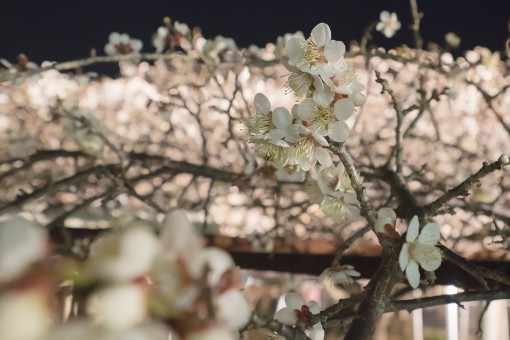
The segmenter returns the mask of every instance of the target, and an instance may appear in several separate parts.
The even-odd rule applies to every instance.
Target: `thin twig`
[[[472,186],[476,184],[481,179],[491,173],[497,170],[500,170],[506,165],[499,161],[499,160],[491,163],[484,162],[480,170],[474,174],[469,177],[460,184],[444,193],[444,194],[433,202],[423,207],[422,210],[423,214],[427,220],[431,217],[437,214],[440,209],[444,207],[449,201],[457,197],[467,197]]]
[[[448,304],[449,303],[455,303],[459,305],[463,302],[486,300],[510,299],[510,290],[503,290],[501,291],[472,291],[449,295],[442,295],[409,300],[393,301],[386,307],[385,312],[396,312],[401,310],[405,310],[409,312],[418,309]]]

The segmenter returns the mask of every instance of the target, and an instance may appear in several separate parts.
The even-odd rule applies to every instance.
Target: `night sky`
[[[13,61],[18,53],[24,52],[34,61],[39,63],[44,60],[63,61],[86,57],[93,46],[102,54],[110,32],[115,31],[128,33],[133,37],[143,40],[146,53],[154,51],[150,42],[151,34],[161,25],[163,16],[195,26],[201,26],[204,37],[211,38],[218,34],[233,37],[241,48],[255,43],[261,47],[267,42],[274,42],[276,37],[285,33],[300,30],[306,34],[319,22],[326,22],[331,26],[334,39],[347,42],[353,39],[359,40],[364,28],[377,19],[381,10],[396,11],[403,26],[394,38],[388,39],[377,33],[375,43],[387,47],[393,47],[403,43],[412,44],[412,35],[409,29],[411,18],[408,2],[404,0],[358,1],[323,0],[319,1],[275,1],[259,0],[255,1],[157,0],[134,1],[120,0],[86,1],[21,0],[17,1],[2,1],[0,8],[0,57]],[[445,33],[453,31],[462,37],[461,51],[478,45],[487,46],[494,50],[502,50],[508,35],[508,21],[510,17],[510,0],[419,0],[420,10],[425,13],[422,23],[422,34],[426,41],[442,42]]]

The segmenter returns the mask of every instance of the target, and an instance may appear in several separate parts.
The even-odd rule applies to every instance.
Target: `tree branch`
[[[481,169],[477,172],[469,177],[461,183],[455,187],[449,190],[440,197],[433,202],[421,208],[426,220],[428,220],[433,216],[437,214],[440,209],[444,206],[451,200],[457,197],[464,197],[468,196],[468,192],[471,188],[474,185],[481,179],[491,173],[497,170],[501,170],[505,166],[509,164],[504,162],[502,159],[504,157],[500,157],[500,160],[490,163],[484,162]]]

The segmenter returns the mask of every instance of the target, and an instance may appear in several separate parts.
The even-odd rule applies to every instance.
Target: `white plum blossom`
[[[104,49],[106,54],[109,55],[125,54],[136,53],[140,52],[143,46],[142,40],[130,38],[128,34],[121,34],[117,32],[112,32],[109,36],[109,42],[106,44]]]
[[[399,257],[399,264],[402,271],[405,271],[406,276],[412,288],[417,288],[420,281],[419,265],[427,271],[435,271],[441,264],[442,258],[442,254],[439,248],[435,246],[440,238],[440,226],[436,223],[429,223],[424,226],[419,234],[419,221],[417,216],[414,216],[409,224],[406,237],[406,241],[403,245]]]
[[[8,218],[0,222],[0,283],[12,281],[23,275],[30,265],[44,257],[48,250],[48,236],[46,230],[41,226],[37,224],[19,216],[9,216]]]
[[[314,99],[307,98],[300,103],[297,108],[298,116],[308,125],[308,129],[313,132],[324,136],[328,136],[333,140],[337,142],[343,142],[349,137],[349,129],[347,125],[344,121],[350,117],[354,111],[354,104],[347,99],[340,99],[331,107],[329,104],[325,105],[318,104]]]
[[[355,279],[352,277],[359,277],[360,273],[354,269],[354,267],[350,265],[335,265],[324,270],[321,274],[318,279],[323,282],[325,281],[333,284],[345,287],[345,286],[349,286],[355,283]]]
[[[92,339],[97,340],[125,340],[129,339],[144,340],[168,340],[170,331],[166,326],[160,323],[152,322],[144,322],[131,328],[125,329],[113,330],[102,327],[100,327],[87,320],[79,319],[67,322],[54,328],[43,340],[88,340]]]
[[[165,217],[163,229],[161,233],[162,243],[160,249],[160,255],[157,259],[151,274],[157,296],[165,303],[168,313],[173,314],[185,311],[192,306],[199,297],[205,283],[213,291],[217,309],[222,321],[232,330],[236,330],[248,322],[250,311],[247,301],[238,289],[237,282],[238,274],[234,269],[234,263],[230,255],[222,249],[210,247],[204,247],[202,238],[193,227],[186,215],[181,210],[174,210]]]
[[[278,107],[273,110],[272,115],[272,121],[274,128],[271,129],[268,134],[267,137],[271,143],[285,147],[289,146],[288,142],[292,143],[297,141],[299,137],[300,126],[292,124],[293,120],[292,114],[284,107]]]
[[[396,219],[397,217],[395,212],[392,208],[382,207],[378,212],[378,217],[375,226],[375,231],[379,233],[385,233],[387,232],[387,228],[395,229],[396,223]]]
[[[216,36],[214,40],[208,40],[205,44],[203,48],[203,53],[205,57],[210,58],[208,59],[215,63],[226,62],[233,62],[240,59],[240,56],[238,48],[234,40],[233,39],[224,37],[220,35],[221,36]]]
[[[454,32],[450,32],[445,35],[445,41],[449,46],[453,48],[457,48],[459,47],[461,42],[461,38],[456,34]]]
[[[128,329],[143,321],[146,315],[146,302],[144,290],[142,286],[135,284],[121,284],[102,288],[89,298],[88,307],[89,312],[99,325],[108,329],[115,330],[119,330]]]
[[[391,38],[401,27],[401,23],[399,21],[395,12],[391,13],[391,14],[387,11],[382,11],[380,14],[380,22],[377,23],[376,28],[377,31],[382,31],[382,32],[387,38]]]
[[[310,37],[306,40],[297,36],[290,38],[286,43],[286,49],[289,60],[289,64],[296,67],[302,71],[314,74],[318,74],[317,64],[324,64],[330,62],[335,62],[342,58],[345,52],[345,45],[340,41],[331,40],[331,31],[329,26],[324,23],[319,23],[312,31]]]
[[[328,167],[332,165],[332,159],[329,153],[324,147],[329,146],[329,144],[323,136],[317,133],[310,132],[298,139],[291,150],[302,171],[309,171],[318,161],[323,167]]]
[[[156,53],[161,53],[166,49],[169,44],[170,37],[170,33],[168,27],[162,26],[157,29],[157,30],[153,37],[152,42],[156,50]]]
[[[312,203],[319,204],[321,209],[325,215],[331,217],[336,224],[348,220],[356,219],[360,214],[359,204],[357,200],[356,194],[352,188],[349,178],[342,163],[338,163],[336,167],[332,166],[319,172],[316,180],[311,180],[307,181],[307,189]]]
[[[285,138],[288,142],[299,140],[299,133],[305,127],[300,127],[291,125],[293,117],[285,108],[278,108],[273,111],[271,109],[271,105],[268,98],[263,93],[256,93],[254,100],[255,116],[250,117],[246,122],[249,129],[250,136],[250,140],[255,146],[255,153],[262,158],[273,161],[280,166],[291,165],[298,163],[293,158],[289,144],[281,138]]]
[[[217,302],[218,313],[225,322],[230,329],[235,330],[239,329],[245,325],[249,321],[250,317],[250,309],[248,303],[242,293],[239,290],[231,289],[219,295]]]
[[[306,332],[309,337],[319,340],[324,338],[324,330],[320,322],[319,322],[311,326],[311,318],[314,314],[318,314],[321,310],[320,307],[316,301],[310,301],[306,304],[302,297],[299,294],[292,292],[286,294],[285,301],[286,306],[276,312],[275,319],[283,324],[291,326],[300,325],[306,327]]]
[[[357,78],[356,68],[351,65],[346,63],[344,59],[341,59],[336,62],[332,63],[328,63],[320,66],[319,73],[324,83],[336,93],[348,95],[352,94],[353,90],[351,87],[352,82],[356,80]]]
[[[146,228],[134,226],[130,226],[124,229],[110,233],[97,239],[91,246],[88,267],[91,274],[100,280],[113,281],[117,282],[131,280],[148,273],[152,266],[155,256],[158,251],[158,242],[154,234]]]
[[[27,291],[9,291],[0,295],[0,340],[37,340],[41,338],[51,326],[50,311],[47,293],[37,290],[31,290]]]
[[[360,82],[356,80],[351,83],[351,88],[352,92],[348,97],[348,99],[352,101],[354,105],[354,106],[358,107],[363,105],[365,101],[365,96],[361,93],[365,88],[365,86],[360,83]]]

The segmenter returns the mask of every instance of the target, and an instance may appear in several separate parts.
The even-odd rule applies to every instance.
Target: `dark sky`
[[[205,37],[211,38],[218,34],[233,37],[240,47],[252,44],[262,45],[284,33],[300,30],[307,34],[316,23],[325,22],[331,25],[334,39],[346,42],[352,39],[358,40],[366,26],[377,19],[381,10],[396,11],[402,24],[402,28],[393,39],[386,39],[377,33],[375,43],[391,48],[402,43],[412,44],[411,34],[408,28],[411,22],[408,1],[402,0],[343,1],[339,0],[278,1],[258,0],[254,1],[160,0],[131,1],[127,0],[78,1],[70,0],[1,0],[0,5],[0,56],[13,61],[19,52],[23,52],[36,62],[47,60],[62,61],[86,57],[93,46],[101,53],[111,31],[125,32],[144,41],[144,51],[153,51],[150,41],[151,35],[161,23],[162,18],[167,15],[176,20],[187,23],[191,26],[200,26]],[[483,45],[495,49],[502,49],[509,34],[507,22],[510,18],[510,0],[419,0],[420,9],[425,13],[422,23],[423,35],[427,41],[443,41],[444,33],[455,31],[462,39],[461,49],[472,48],[477,45]]]

